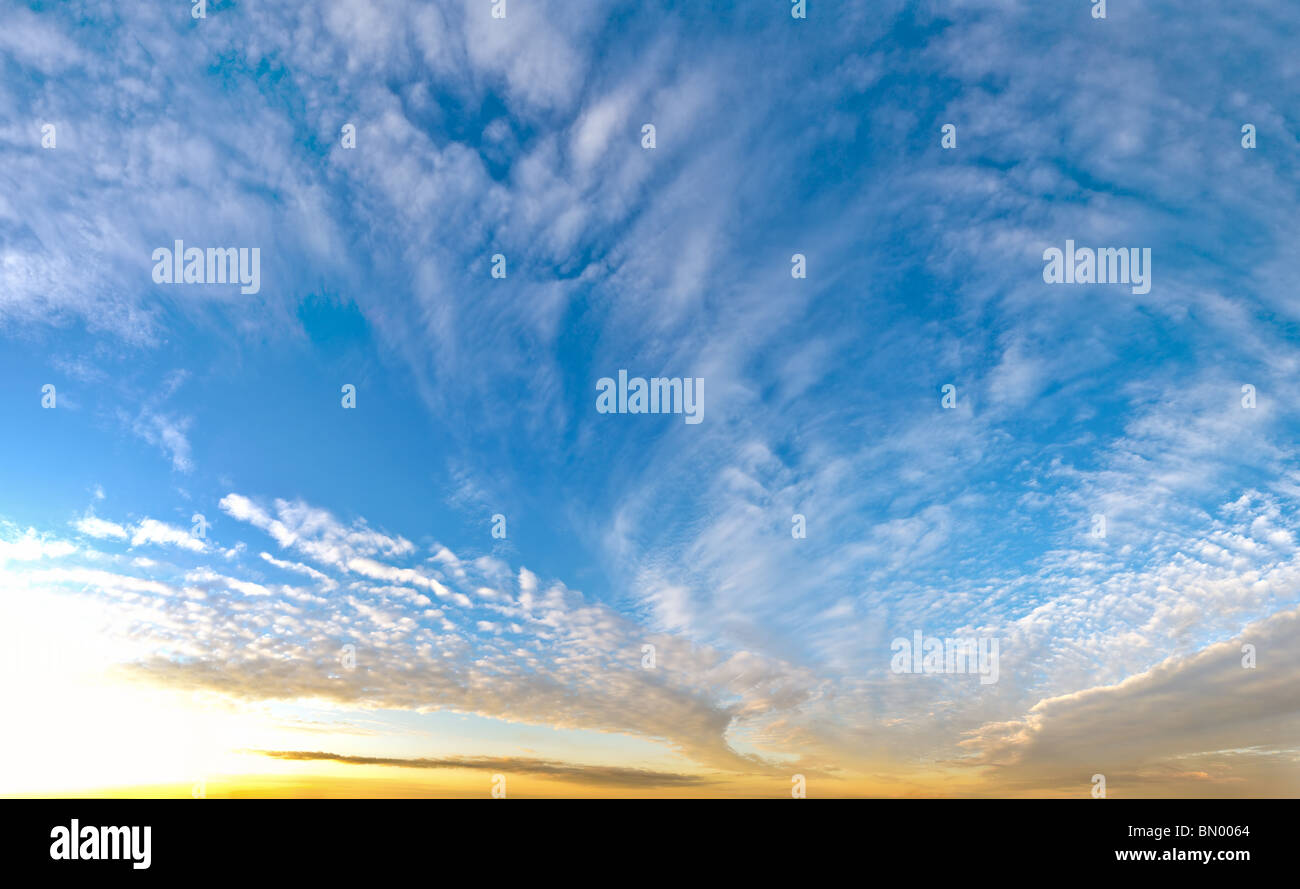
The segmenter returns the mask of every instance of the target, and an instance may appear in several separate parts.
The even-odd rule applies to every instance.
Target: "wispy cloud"
[[[122,673],[167,688],[214,691],[241,705],[458,714],[653,747],[688,769],[898,778],[890,792],[923,792],[926,764],[951,763],[973,792],[1068,790],[1074,775],[1112,769],[1143,788],[1280,786],[1296,704],[1274,683],[1293,673],[1275,648],[1300,602],[1295,319],[1296,140],[1282,85],[1296,66],[1284,0],[1186,14],[1166,0],[1128,10],[1123,25],[1001,0],[820,9],[794,27],[786,14],[563,2],[513,3],[502,21],[483,3],[331,2],[213,7],[202,22],[167,7],[16,9],[0,41],[0,322],[8,377],[0,554],[6,588],[109,605],[126,645]],[[594,411],[595,380],[619,370],[707,379],[708,418],[699,427]],[[916,632],[1000,638],[1003,677],[991,688],[889,672],[890,640]],[[1041,251],[1066,241],[1152,248],[1151,291],[1044,285]],[[151,252],[175,242],[260,248],[262,291],[154,285]],[[1261,634],[1259,671],[1244,672],[1226,647]],[[114,511],[80,498],[101,482],[113,491]],[[185,527],[195,514],[221,518],[203,538]],[[57,383],[60,407],[38,409],[35,392]],[[1122,738],[1125,715],[1141,712],[1149,729]],[[1240,147],[1245,122],[1259,128],[1258,149]],[[956,126],[957,149],[940,147],[942,124]],[[356,409],[339,403],[342,385],[356,386]],[[1210,720],[1217,701],[1242,718]]]

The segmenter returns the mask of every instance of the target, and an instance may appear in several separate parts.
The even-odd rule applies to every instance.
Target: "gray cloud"
[[[1180,795],[1235,795],[1248,785],[1252,795],[1293,796],[1300,792],[1300,746],[1300,613],[1300,609],[1280,613],[1248,626],[1239,637],[1187,656],[1172,658],[1118,683],[1045,699],[1032,707],[1023,718],[981,726],[961,743],[972,754],[966,764],[983,767],[993,785],[1013,789],[1071,788],[1084,796],[1094,773],[1106,774],[1111,795],[1175,794]],[[1244,668],[1242,647],[1255,645],[1257,662],[1254,669]]]

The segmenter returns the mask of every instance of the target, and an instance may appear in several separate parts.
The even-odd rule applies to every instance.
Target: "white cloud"
[[[338,584],[333,578],[305,564],[278,559],[263,551],[260,556],[263,560],[276,567],[306,575],[321,583],[324,590],[328,591],[337,588]]]
[[[7,561],[33,561],[49,558],[60,558],[76,552],[76,546],[68,542],[38,534],[34,528],[29,528],[20,536],[11,536],[7,539],[0,539],[0,565]]]
[[[80,532],[89,536],[104,539],[114,539],[125,540],[128,535],[127,529],[116,523],[98,518],[92,515],[81,518],[72,524]]]
[[[318,562],[339,568],[347,568],[350,560],[378,555],[397,557],[409,555],[415,551],[415,545],[399,535],[392,536],[373,530],[360,521],[347,527],[326,510],[309,506],[301,501],[275,500],[276,517],[245,496],[232,493],[219,500],[220,508],[235,519],[249,523],[271,535],[281,547],[295,549]]]
[[[203,540],[181,529],[147,517],[134,528],[131,540],[132,547],[148,544],[152,544],[176,546],[196,552],[203,552],[208,547]]]

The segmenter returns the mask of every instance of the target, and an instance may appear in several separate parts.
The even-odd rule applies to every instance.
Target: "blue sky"
[[[487,0],[430,4],[339,1],[302,6],[214,3],[196,20],[187,4],[9,4],[0,46],[0,414],[0,571],[10,596],[102,609],[115,671],[151,688],[210,692],[294,726],[321,719],[384,731],[284,741],[283,749],[382,755],[513,755],[780,783],[797,767],[849,793],[967,792],[1087,793],[1090,774],[1111,769],[1132,792],[1222,794],[1294,785],[1300,653],[1291,650],[1300,597],[1296,543],[1297,325],[1295,9],[1281,1],[1203,7],[1113,0],[1103,21],[1078,2],[812,3],[801,21],[781,1],[737,5],[511,1],[499,20]],[[917,631],[1001,639],[1001,679],[890,674],[890,641]],[[596,381],[618,373],[705,379],[704,421],[597,413]],[[261,289],[153,283],[151,251],[180,239],[190,246],[260,248]],[[1042,252],[1065,244],[1151,248],[1152,287],[1044,284]],[[1243,640],[1276,640],[1265,677],[1237,665]],[[1255,703],[1228,729],[1197,716],[1246,697]],[[328,666],[348,642],[362,653],[355,674]],[[1132,715],[1178,713],[1132,740]],[[657,646],[658,669],[640,667],[644,643]],[[188,535],[195,513],[210,523],[205,540]],[[806,516],[807,539],[791,538],[792,515]],[[42,385],[56,386],[57,408],[41,408]],[[490,276],[492,255],[506,256],[508,277]],[[794,253],[807,257],[807,278],[791,277]],[[341,407],[342,385],[356,386],[357,408]],[[956,409],[941,407],[943,385],[957,386]]]

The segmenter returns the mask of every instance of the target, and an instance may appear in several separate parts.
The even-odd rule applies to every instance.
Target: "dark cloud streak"
[[[479,769],[505,773],[522,773],[564,780],[571,780],[608,786],[637,787],[678,787],[710,785],[716,782],[707,777],[623,767],[561,763],[547,760],[506,757],[460,757],[414,758],[358,756],[316,751],[278,751],[256,750],[252,752],[278,759],[296,761],[329,761],[352,765],[373,765],[423,769]]]

